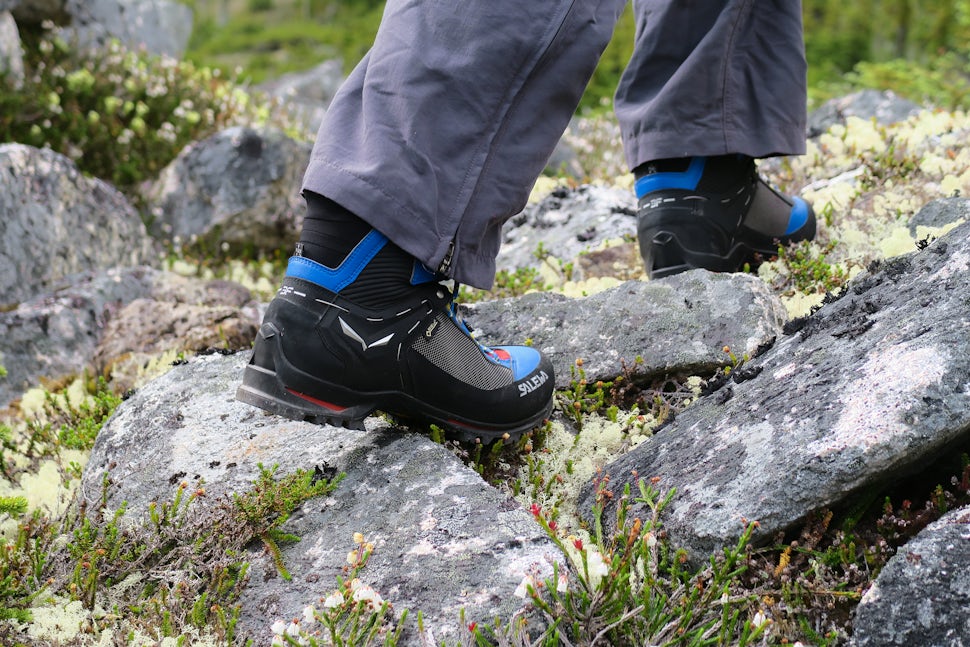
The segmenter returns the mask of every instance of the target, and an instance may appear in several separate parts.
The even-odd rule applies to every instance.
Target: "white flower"
[[[286,629],[286,625],[283,621],[279,620],[272,625],[271,630],[273,634],[278,635],[283,635]]]
[[[529,588],[535,589],[535,582],[532,575],[526,575],[512,594],[520,598],[526,598],[529,592]]]
[[[303,616],[304,620],[307,624],[314,624],[316,617],[315,619],[316,609],[311,605],[309,605],[304,608],[303,612]]]
[[[568,576],[564,573],[560,573],[558,577],[557,588],[556,587],[557,592],[561,594],[566,592],[568,588]]]
[[[286,628],[286,634],[292,637],[297,637],[300,632],[300,626],[296,621],[292,621]]]
[[[271,643],[271,647],[284,647],[285,643],[282,637],[278,635],[274,635]]]
[[[340,591],[333,591],[324,601],[323,606],[328,609],[337,607],[343,604],[344,600],[343,595]]]
[[[589,581],[589,585],[594,589],[598,588],[603,578],[608,575],[610,571],[609,566],[604,560],[600,552],[593,548],[588,548],[586,558],[586,565]]]
[[[383,598],[373,588],[368,585],[362,585],[358,579],[355,579],[352,583],[351,587],[353,591],[353,600],[358,602],[365,601],[376,607],[383,603]]]
[[[752,619],[752,625],[756,628],[760,628],[764,626],[768,622],[768,618],[763,612],[759,610]]]

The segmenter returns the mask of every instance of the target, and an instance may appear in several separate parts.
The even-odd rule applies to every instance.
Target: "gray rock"
[[[964,647],[970,644],[970,570],[970,507],[952,511],[926,528],[900,549],[884,568],[857,608],[851,645],[857,647],[919,646],[924,647]]]
[[[60,279],[77,273],[120,266],[151,264],[155,257],[142,219],[122,194],[102,181],[84,177],[72,161],[54,152],[17,144],[0,144],[0,305],[8,306],[52,290]]]
[[[174,0],[68,0],[71,21],[65,35],[69,38],[75,37],[81,46],[99,46],[114,38],[130,49],[137,50],[142,49],[152,55],[165,55],[178,58],[184,53],[192,30],[193,14],[189,7]]]
[[[848,117],[852,116],[867,120],[873,119],[881,125],[888,125],[902,121],[918,113],[921,109],[918,104],[902,98],[891,91],[883,91],[867,89],[828,101],[808,115],[807,136],[814,137],[821,135],[837,124],[845,124]]]
[[[937,228],[960,221],[970,221],[970,198],[951,197],[934,200],[925,205],[911,218],[908,226],[912,235],[917,236],[917,226]]]
[[[233,351],[251,348],[260,322],[257,307],[248,290],[239,284],[221,280],[205,281],[190,279],[169,273],[161,273],[156,278],[150,294],[124,305],[107,321],[92,360],[98,373],[111,376],[113,389],[122,392],[137,386],[141,367],[167,351],[194,353],[212,350]]]
[[[674,543],[683,545],[697,558],[735,541],[743,531],[743,520],[760,522],[753,539],[763,541],[799,522],[811,512],[838,503],[862,487],[874,486],[916,469],[953,444],[970,438],[970,302],[970,224],[963,224],[919,253],[890,260],[851,282],[844,296],[796,325],[770,351],[734,372],[735,380],[690,407],[648,441],[604,468],[613,478],[611,489],[619,492],[633,469],[643,478],[660,477],[660,487],[678,490],[667,515],[667,528]],[[581,495],[580,510],[591,510],[594,492],[588,484]]]
[[[598,247],[604,240],[633,239],[636,235],[636,202],[630,191],[609,187],[584,185],[574,189],[561,187],[539,202],[528,206],[523,212],[508,221],[503,230],[503,242],[496,261],[498,269],[513,270],[517,268],[534,267],[540,264],[534,253],[541,242],[545,251],[564,261],[571,261],[582,252]]]
[[[0,10],[0,74],[6,74],[14,87],[20,87],[24,79],[23,53],[18,29],[15,21],[10,12]]]
[[[333,469],[347,476],[330,497],[307,502],[283,528],[302,537],[300,542],[282,546],[283,560],[294,579],[281,580],[264,550],[253,550],[249,585],[243,593],[240,631],[268,644],[272,621],[299,617],[305,605],[317,603],[334,589],[356,531],[375,544],[375,550],[361,578],[394,605],[394,614],[411,609],[412,630],[404,636],[403,645],[419,645],[413,622],[419,609],[438,640],[456,637],[460,608],[465,607],[467,621],[489,622],[495,616],[508,617],[518,599],[511,594],[531,568],[551,573],[550,560],[562,557],[526,511],[491,487],[444,448],[423,437],[391,428],[377,418],[368,419],[369,431],[356,431],[283,420],[233,400],[247,355],[200,357],[147,384],[119,407],[99,435],[80,487],[87,498],[98,497],[103,473],[107,470],[115,486],[110,493],[109,508],[127,500],[131,515],[143,512],[151,501],[170,498],[176,482],[205,483],[206,501],[249,490],[258,473],[257,464],[281,466],[280,476],[298,469]]]
[[[162,172],[146,197],[154,220],[152,227],[156,234],[184,243],[196,240],[209,247],[226,243],[235,248],[273,251],[290,246],[296,241],[305,208],[299,190],[310,152],[310,144],[294,141],[278,131],[233,127],[187,147]]]
[[[325,113],[344,78],[342,59],[330,59],[309,70],[284,75],[278,79],[261,84],[257,89],[281,100],[292,113],[301,120],[308,132],[315,133],[318,129]]]
[[[5,407],[27,389],[38,385],[41,377],[53,379],[79,373],[88,368],[107,321],[124,304],[149,294],[156,272],[148,267],[121,270],[110,270],[77,277],[68,287],[19,305],[16,309],[0,313],[0,363],[8,372],[6,378],[0,379],[0,407]]]
[[[570,370],[577,358],[582,358],[587,380],[610,379],[623,374],[623,362],[644,379],[665,374],[708,375],[731,361],[722,348],[728,345],[738,357],[745,353],[753,355],[780,334],[787,316],[783,306],[760,279],[746,274],[714,274],[701,269],[654,281],[630,281],[580,300],[553,293],[532,293],[523,297],[464,306],[466,319],[475,330],[476,338],[487,345],[522,343],[527,339],[554,360],[557,387],[567,386],[571,379]]]

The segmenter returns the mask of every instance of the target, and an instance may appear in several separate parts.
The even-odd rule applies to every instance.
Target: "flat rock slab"
[[[361,578],[394,605],[395,614],[410,608],[413,622],[419,609],[438,640],[457,637],[460,609],[465,607],[467,621],[489,622],[496,616],[509,617],[519,599],[511,595],[526,573],[534,567],[548,574],[557,551],[528,512],[490,486],[443,447],[422,436],[391,428],[377,418],[368,419],[369,431],[355,431],[286,420],[238,402],[233,398],[249,354],[199,357],[148,384],[120,406],[99,435],[81,485],[86,497],[97,498],[103,473],[107,470],[115,485],[108,504],[113,508],[125,500],[133,513],[144,511],[152,500],[169,500],[180,481],[193,486],[204,481],[207,500],[250,489],[259,472],[256,464],[279,465],[280,477],[297,469],[333,469],[347,475],[332,495],[307,502],[282,529],[302,537],[299,543],[282,546],[284,561],[293,578],[289,583],[278,577],[273,564],[261,550],[252,554],[251,581],[244,593],[241,630],[253,636],[258,644],[268,644],[273,620],[299,617],[307,604],[317,604],[332,591],[357,531],[377,546]],[[419,644],[413,630],[402,644]]]
[[[970,436],[970,224],[963,224],[916,254],[893,259],[852,281],[844,296],[800,323],[801,329],[781,339],[772,349],[735,372],[736,381],[694,404],[653,437],[604,469],[612,476],[611,489],[618,492],[635,469],[640,478],[660,477],[660,487],[678,490],[665,521],[672,538],[699,557],[736,540],[743,530],[743,520],[760,521],[754,540],[765,540],[803,519],[809,512],[835,504],[858,489],[896,478]],[[584,489],[579,509],[590,510],[594,494],[589,484]],[[605,518],[612,518],[612,503]]]
[[[855,647],[906,647],[918,645],[922,647],[964,647],[970,644],[970,568],[970,507],[950,512],[926,528],[900,549],[884,568],[857,608],[851,645]]]
[[[528,340],[553,360],[557,387],[569,386],[574,362],[581,357],[587,380],[611,379],[624,373],[624,364],[644,378],[671,374],[707,376],[731,361],[723,349],[728,345],[738,357],[746,353],[752,355],[779,335],[788,315],[780,302],[758,278],[742,274],[714,274],[701,269],[654,281],[629,281],[595,295],[576,299],[553,293],[532,293],[519,298],[465,305],[465,315],[478,340],[487,345],[521,344]]]

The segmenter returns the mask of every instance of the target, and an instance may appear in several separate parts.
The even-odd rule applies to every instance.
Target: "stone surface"
[[[970,221],[970,199],[958,197],[936,199],[924,206],[910,219],[909,228],[912,235],[917,237],[919,227],[939,228],[960,221]]]
[[[196,239],[208,245],[228,244],[239,249],[277,250],[291,247],[298,237],[305,207],[299,193],[303,174],[309,158],[310,144],[296,142],[278,131],[233,127],[187,147],[162,173],[149,192],[148,204],[155,221],[152,229],[158,235],[184,243]]]
[[[964,647],[970,644],[970,519],[970,507],[952,511],[926,528],[897,552],[880,573],[875,583],[866,593],[856,611],[852,647],[907,647],[917,645],[921,647]]]
[[[356,531],[375,544],[375,550],[361,578],[394,605],[394,614],[410,608],[412,622],[420,609],[438,641],[457,635],[460,609],[466,608],[466,621],[489,622],[495,616],[508,617],[519,600],[511,594],[531,568],[551,573],[550,559],[559,559],[555,548],[526,511],[490,486],[445,449],[422,436],[401,432],[374,418],[368,420],[369,431],[354,431],[285,420],[235,401],[233,395],[248,357],[243,354],[199,357],[146,385],[120,406],[99,435],[80,487],[87,497],[98,497],[103,473],[107,470],[116,486],[110,493],[109,508],[127,500],[132,515],[145,511],[150,501],[170,498],[179,481],[194,486],[205,481],[206,501],[249,489],[258,472],[257,464],[280,466],[280,477],[299,468],[333,470],[347,474],[332,496],[307,502],[282,529],[302,537],[300,542],[282,546],[283,560],[294,579],[283,582],[265,553],[254,546],[250,584],[244,591],[240,631],[256,638],[256,644],[268,644],[273,620],[300,617],[306,604],[316,604],[334,589]],[[412,630],[401,644],[421,644]]]
[[[841,97],[831,99],[808,115],[807,133],[808,137],[815,137],[824,133],[836,124],[845,124],[848,117],[853,116],[866,120],[873,119],[881,125],[889,125],[906,119],[918,113],[921,109],[919,105],[900,97],[891,91],[883,91],[867,89]]]
[[[323,62],[309,70],[291,73],[274,80],[263,83],[256,88],[272,96],[281,99],[286,107],[301,120],[308,132],[313,133],[317,131],[325,113],[344,78],[342,59],[332,59]]]
[[[557,387],[567,386],[571,379],[570,369],[580,357],[588,380],[609,379],[623,374],[623,364],[632,369],[638,356],[643,361],[634,368],[643,379],[669,374],[708,376],[731,360],[722,349],[728,345],[736,355],[753,354],[778,336],[787,317],[783,306],[760,279],[746,274],[714,274],[701,269],[656,281],[629,281],[593,296],[577,299],[554,293],[533,293],[523,297],[464,306],[464,316],[475,331],[475,337],[486,345],[521,344],[528,339],[554,361]]]
[[[916,254],[888,260],[852,281],[844,295],[809,318],[795,323],[770,351],[734,372],[735,380],[691,406],[649,440],[606,467],[613,491],[620,491],[634,469],[641,478],[660,477],[660,487],[678,491],[668,511],[667,528],[674,543],[683,545],[698,558],[739,538],[745,520],[760,522],[754,540],[763,541],[799,522],[812,511],[838,503],[861,487],[879,484],[917,469],[952,445],[970,438],[970,224],[963,224]],[[579,508],[590,511],[594,492],[587,484]]]
[[[71,15],[70,25],[66,30],[68,37],[75,36],[81,45],[98,47],[114,37],[130,49],[142,49],[150,54],[179,58],[184,52],[192,32],[193,16],[192,10],[184,4],[173,0],[69,0],[68,5]]]
[[[0,383],[0,408],[45,379],[56,380],[86,371],[104,375],[111,374],[113,389],[122,392],[134,386],[147,362],[166,351],[200,352],[205,350],[249,348],[258,328],[259,314],[246,289],[234,283],[191,279],[145,267],[90,273],[73,277],[69,285],[52,293],[21,304],[14,310],[0,313],[0,363],[9,373]]]
[[[55,379],[79,373],[88,368],[107,321],[126,303],[149,294],[156,270],[140,267],[131,269],[103,271],[77,277],[70,286],[21,304],[14,310],[0,313],[0,362],[7,370],[7,377],[0,380],[0,408],[5,407],[27,389],[38,385],[41,378]]]
[[[529,205],[523,212],[509,220],[503,228],[503,243],[496,260],[498,270],[538,266],[539,262],[535,254],[540,242],[544,250],[562,261],[571,261],[581,253],[599,247],[604,241],[631,240],[636,237],[636,201],[629,190],[589,185],[584,185],[577,188],[560,187],[538,203]]]
[[[165,273],[157,276],[150,294],[132,301],[117,311],[107,322],[94,355],[94,368],[101,374],[111,374],[114,389],[121,392],[135,387],[140,376],[140,367],[167,351],[197,353],[213,349],[234,351],[251,348],[260,322],[257,305],[252,301],[249,291],[238,284],[222,280],[202,281]]]
[[[24,79],[23,53],[18,29],[15,20],[9,11],[0,10],[0,75],[7,75],[13,87],[19,87]]]
[[[84,177],[71,160],[54,152],[17,144],[0,144],[0,306],[9,306],[53,290],[61,279],[76,273],[122,266],[150,265],[154,258],[151,242],[139,215],[120,192],[100,180]]]

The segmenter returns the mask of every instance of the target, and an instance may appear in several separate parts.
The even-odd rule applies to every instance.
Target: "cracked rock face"
[[[738,540],[746,521],[759,521],[754,540],[765,540],[803,519],[812,511],[838,503],[860,487],[887,481],[913,470],[970,435],[970,224],[963,224],[919,253],[884,261],[850,283],[844,295],[806,319],[789,324],[788,333],[767,352],[745,366],[744,381],[735,381],[691,406],[651,439],[606,467],[612,491],[620,491],[634,469],[641,478],[660,477],[660,487],[678,489],[666,519],[672,539],[699,557]],[[587,486],[579,509],[591,510],[594,492]]]
[[[193,488],[205,483],[205,502],[249,490],[259,473],[257,465],[279,465],[278,477],[300,468],[347,474],[332,495],[306,502],[282,528],[299,536],[302,541],[282,546],[283,560],[293,579],[282,581],[269,557],[257,546],[248,557],[252,562],[239,630],[262,644],[268,644],[273,620],[299,617],[307,604],[317,604],[334,589],[357,531],[376,545],[361,579],[394,605],[395,616],[405,609],[423,612],[425,624],[439,641],[457,636],[460,609],[466,609],[466,621],[489,622],[496,616],[509,617],[520,600],[511,594],[530,570],[549,576],[552,560],[563,559],[530,514],[488,484],[444,448],[419,435],[402,432],[373,417],[366,432],[285,420],[236,401],[233,396],[249,354],[199,357],[146,385],[121,405],[99,435],[82,482],[82,494],[89,499],[99,497],[103,473],[107,472],[115,485],[110,494],[109,508],[127,500],[130,518],[144,512],[151,501],[168,501],[181,481]],[[413,633],[402,644],[420,644]]]
[[[929,647],[962,647],[970,644],[970,569],[970,507],[952,511],[927,527],[903,547],[886,565],[857,608],[852,647],[882,647],[919,645]]]

